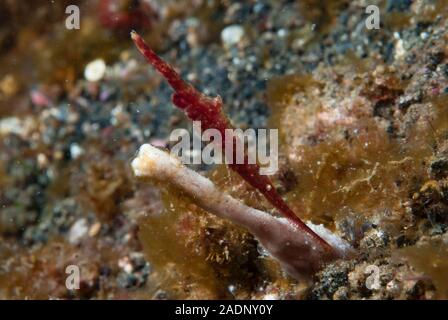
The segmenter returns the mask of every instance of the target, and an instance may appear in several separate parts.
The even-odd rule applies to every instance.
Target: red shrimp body
[[[226,157],[232,156],[235,160],[236,146],[236,142],[233,136],[225,135],[226,129],[233,129],[228,119],[222,111],[222,101],[220,97],[213,98],[206,96],[198,91],[188,83],[184,81],[176,71],[166,62],[159,57],[144,41],[136,32],[132,32],[131,36],[138,49],[146,59],[168,82],[175,92],[172,97],[172,101],[176,106],[184,111],[188,118],[194,121],[200,121],[202,129],[215,129],[219,131],[222,137],[225,137],[222,147],[224,153],[226,144],[233,143],[233,155],[226,155]],[[307,233],[318,244],[324,248],[327,252],[334,252],[333,248],[324,240],[308,227],[289,207],[276,190],[272,182],[268,176],[259,174],[260,168],[258,164],[249,164],[247,153],[244,154],[244,163],[240,164],[233,163],[228,166],[236,172],[248,183],[253,187],[261,192],[268,201],[285,217],[300,230]]]

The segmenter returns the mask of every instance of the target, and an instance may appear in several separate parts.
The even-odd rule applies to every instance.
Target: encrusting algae
[[[426,243],[420,243],[413,246],[399,249],[394,252],[394,256],[409,263],[414,269],[415,275],[409,275],[410,278],[414,277],[429,278],[433,283],[437,292],[437,298],[442,299],[448,299],[448,275],[446,271],[448,267],[448,261],[447,257],[448,253],[448,241],[446,240],[433,240]]]
[[[413,127],[402,134],[390,134],[388,129],[392,124],[380,117],[372,118],[375,106],[370,100],[362,96],[362,90],[351,87],[352,79],[341,71],[331,75],[339,84],[338,88],[348,95],[342,94],[339,100],[332,98],[331,93],[324,89],[322,80],[318,81],[309,76],[289,76],[285,79],[275,80],[268,90],[268,98],[274,100],[271,126],[279,128],[282,139],[280,153],[288,170],[279,175],[292,173],[296,182],[293,189],[288,191],[286,195],[288,202],[304,207],[311,220],[331,224],[337,219],[352,213],[368,218],[380,213],[385,219],[401,220],[406,213],[405,199],[417,188],[423,179],[427,179],[427,165],[433,153],[433,146],[439,134],[448,128],[445,113],[436,100],[429,102],[433,110],[430,120],[420,119]],[[286,83],[288,86],[279,86],[276,81]],[[355,74],[359,79],[364,76]],[[363,83],[355,80],[362,87]],[[299,124],[295,119],[302,119]]]

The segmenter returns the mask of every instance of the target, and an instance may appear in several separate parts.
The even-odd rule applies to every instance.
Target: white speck
[[[88,229],[87,220],[84,218],[77,220],[71,227],[69,232],[68,239],[71,244],[78,244],[83,237],[88,233]]]
[[[236,287],[233,285],[229,285],[228,287],[228,291],[233,295],[234,295],[236,291]]]
[[[269,191],[273,188],[272,187],[271,185],[266,185],[266,190]]]
[[[241,60],[237,57],[235,57],[232,59],[232,63],[235,65],[239,65],[241,62]]]
[[[129,258],[127,257],[123,257],[125,258],[121,258],[118,262],[118,266],[122,269],[127,273],[129,274],[133,272],[133,266]]]
[[[397,59],[405,55],[406,52],[403,45],[403,40],[401,39],[399,39],[396,44],[395,49],[395,59]]]
[[[264,296],[263,296],[262,300],[279,300],[279,296],[276,294],[270,293],[272,294],[267,294]]]
[[[288,33],[287,30],[283,29],[279,29],[277,32],[277,34],[279,37],[283,37],[287,36]]]
[[[70,145],[70,154],[72,159],[76,159],[83,154],[83,150],[78,144],[74,143]]]
[[[429,33],[425,32],[424,32],[420,34],[420,38],[423,40],[425,40],[429,37]]]
[[[48,164],[48,160],[45,154],[41,153],[40,152],[37,156],[37,163],[39,168],[45,168]]]
[[[244,35],[244,30],[242,26],[238,25],[230,25],[223,29],[221,33],[221,39],[224,45],[224,46],[229,47],[233,46],[239,43],[242,38]]]
[[[106,65],[103,59],[97,59],[87,64],[84,71],[84,77],[89,81],[95,82],[101,80],[103,77],[105,73],[106,69]]]

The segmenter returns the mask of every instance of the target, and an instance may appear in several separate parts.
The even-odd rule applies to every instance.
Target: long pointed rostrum
[[[175,92],[172,97],[172,102],[186,113],[187,117],[194,121],[200,121],[203,129],[215,129],[219,131],[224,138],[223,151],[225,154],[225,145],[229,143],[234,144],[232,149],[234,153],[236,152],[236,142],[234,137],[228,137],[224,134],[226,129],[233,129],[228,119],[222,111],[222,101],[220,97],[212,98],[205,95],[198,91],[191,85],[183,80],[177,72],[166,62],[155,53],[135,31],[131,31],[131,35],[132,39],[140,52],[146,59],[168,82]],[[312,239],[326,250],[330,252],[334,251],[330,245],[307,226],[289,207],[278,193],[268,176],[259,174],[260,167],[256,164],[249,164],[247,154],[244,154],[244,164],[229,164],[230,168],[235,171],[247,182],[253,187],[260,191],[273,206],[285,217],[300,230],[308,234]],[[227,155],[224,156],[235,158],[235,154]]]

